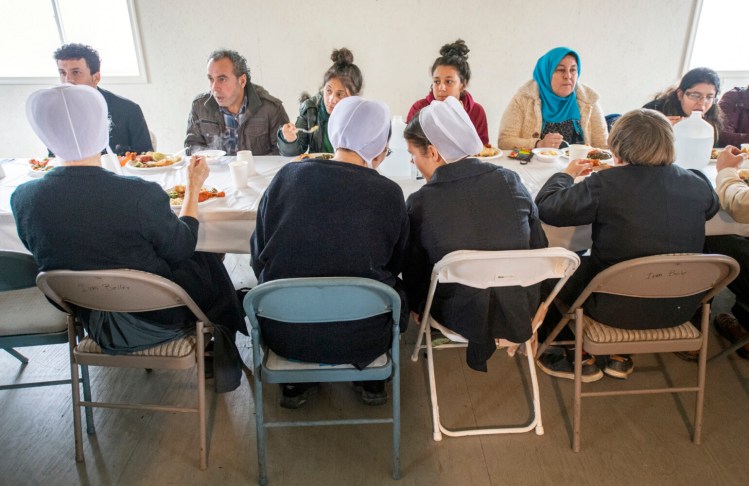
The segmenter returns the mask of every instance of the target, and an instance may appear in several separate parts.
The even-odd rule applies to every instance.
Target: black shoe
[[[606,360],[606,365],[603,371],[606,375],[620,379],[626,379],[633,371],[634,365],[630,355],[610,355]]]
[[[728,341],[733,344],[744,338],[746,335],[746,331],[739,322],[733,315],[725,313],[717,315],[714,321],[714,326],[719,335]],[[749,344],[737,349],[736,352],[742,359],[749,359]]]
[[[280,402],[281,407],[289,409],[296,409],[300,407],[306,402],[308,397],[319,391],[319,383],[296,383],[292,384],[281,384],[282,394]]]
[[[385,389],[385,384],[386,380],[378,380],[376,381],[368,381],[354,382],[352,383],[355,391],[360,394],[361,399],[366,405],[375,406],[382,405],[387,402],[387,393]]]
[[[574,380],[574,348],[550,348],[542,354],[537,361],[537,367],[550,376],[567,379]],[[597,381],[603,377],[603,373],[596,364],[596,358],[588,353],[583,353],[582,374],[582,381],[587,383]]]

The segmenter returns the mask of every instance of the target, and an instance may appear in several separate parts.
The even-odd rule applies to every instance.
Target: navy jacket
[[[412,309],[420,314],[424,308],[432,268],[445,254],[458,250],[510,250],[540,248],[547,246],[535,204],[516,173],[498,166],[470,158],[440,167],[426,185],[409,197],[407,204],[411,226],[407,261],[404,268],[404,279]],[[474,369],[486,372],[486,361],[496,349],[495,338],[504,338],[517,343],[525,342],[531,335],[530,322],[539,303],[539,286],[498,288],[482,290],[455,284],[440,284],[436,290],[431,313],[440,323],[468,338],[467,363]]]
[[[396,288],[408,237],[408,222],[403,193],[398,185],[371,169],[332,160],[313,159],[285,165],[276,175],[262,197],[258,211],[256,227],[251,239],[252,266],[259,283],[283,278],[341,276],[371,278]],[[267,321],[261,324],[266,344],[277,353],[288,358],[336,364],[348,363],[364,367],[390,347],[392,325],[388,316],[378,316],[366,320],[310,325]],[[407,306],[404,301],[400,329],[407,327]]]
[[[540,190],[536,198],[540,216],[545,223],[555,226],[567,226],[592,225],[592,245],[590,258],[585,260],[560,294],[564,301],[573,299],[597,273],[619,262],[645,256],[673,253],[702,253],[705,236],[705,224],[720,208],[718,198],[709,181],[701,172],[684,169],[674,164],[661,166],[626,165],[595,173],[578,184],[568,174],[558,173],[551,177]],[[643,299],[635,303],[626,298],[595,293],[586,304],[586,309],[592,317],[605,323],[625,328],[649,328],[656,322],[660,328],[681,324],[690,318],[697,305],[694,301]]]

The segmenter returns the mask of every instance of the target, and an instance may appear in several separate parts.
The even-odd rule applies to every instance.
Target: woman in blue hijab
[[[605,119],[598,103],[598,94],[591,88],[578,82],[581,66],[579,55],[574,51],[565,47],[556,47],[538,59],[533,74],[533,79],[524,84],[512,99],[504,113],[501,123],[498,145],[503,149],[546,147],[557,148],[565,144],[582,143],[596,147],[606,147],[608,135]]]

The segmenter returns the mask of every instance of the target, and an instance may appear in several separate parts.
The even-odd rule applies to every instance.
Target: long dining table
[[[234,186],[227,164],[233,157],[223,157],[210,166],[211,172],[206,184],[225,192],[225,197],[211,200],[200,204],[200,221],[198,249],[202,251],[229,253],[249,253],[249,241],[254,228],[260,198],[277,172],[286,164],[291,162],[293,158],[277,156],[256,156],[254,162],[257,174],[249,177],[247,187],[238,188]],[[0,249],[20,251],[26,251],[17,234],[14,220],[10,207],[10,197],[18,186],[41,175],[30,172],[28,159],[5,159],[1,165],[6,176],[0,179]],[[524,165],[504,155],[487,161],[517,172],[533,197],[551,175],[563,169],[568,161],[564,157],[552,162],[542,162],[535,159]],[[585,250],[591,246],[591,226],[565,227],[544,226],[550,246],[560,246],[575,251]],[[183,166],[160,171],[122,169],[123,175],[133,175],[158,183],[165,189],[186,181],[186,172]],[[749,236],[749,225],[736,222],[722,210],[705,225],[707,235],[730,234]],[[418,190],[426,181],[409,177],[391,177],[402,189],[405,197]],[[702,171],[714,182],[716,172],[714,164],[708,164]]]

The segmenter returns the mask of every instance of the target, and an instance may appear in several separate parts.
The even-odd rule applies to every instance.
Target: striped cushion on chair
[[[196,344],[196,336],[188,336],[183,338],[164,343],[160,345],[131,353],[125,354],[132,356],[165,357],[183,357],[188,355],[193,352]],[[93,339],[86,337],[76,346],[76,350],[81,353],[102,354],[103,352],[101,348]]]
[[[660,341],[684,339],[696,339],[700,337],[700,331],[690,322],[686,322],[680,325],[668,328],[648,329],[624,329],[608,326],[592,319],[588,315],[584,316],[585,335],[590,341],[602,343],[614,343],[648,341]]]

